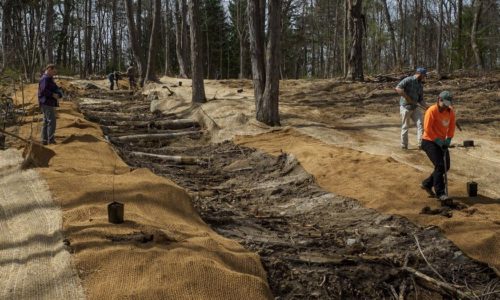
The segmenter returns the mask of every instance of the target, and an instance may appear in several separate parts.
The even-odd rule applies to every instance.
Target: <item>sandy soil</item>
[[[452,149],[452,169],[450,173],[450,190],[453,197],[470,207],[463,211],[455,211],[452,218],[419,214],[425,206],[436,208],[440,205],[418,188],[418,184],[431,171],[431,165],[424,153],[415,149],[415,132],[411,131],[411,144],[415,150],[403,151],[399,149],[399,118],[397,98],[392,89],[398,82],[382,83],[352,83],[335,80],[327,81],[282,81],[280,106],[283,129],[273,129],[253,121],[254,107],[251,82],[238,80],[230,81],[206,81],[206,87],[208,102],[202,106],[203,114],[210,116],[202,118],[212,130],[214,142],[229,139],[237,135],[252,135],[269,132],[256,137],[240,137],[237,142],[276,154],[282,151],[294,154],[308,172],[314,175],[320,186],[334,193],[349,196],[383,212],[401,215],[421,224],[438,225],[450,239],[470,256],[500,268],[498,250],[500,246],[500,159],[500,148],[498,108],[495,104],[499,96],[500,75],[492,74],[483,77],[457,78],[444,81],[428,80],[425,91],[427,101],[431,102],[442,89],[450,89],[457,97],[458,119],[465,131],[457,133],[454,143],[458,144],[467,139],[474,139],[478,147],[467,149],[459,147]],[[171,78],[162,78],[162,85],[150,85],[147,93],[155,92],[160,100],[153,101],[152,106],[165,112],[199,116],[199,110],[190,108],[190,81]],[[480,197],[466,198],[466,182],[472,179],[478,182]],[[170,96],[163,86],[167,86],[176,93]]]

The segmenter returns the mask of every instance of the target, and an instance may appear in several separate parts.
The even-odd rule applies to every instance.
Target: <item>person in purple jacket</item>
[[[43,124],[41,136],[42,143],[45,145],[49,144],[55,144],[56,117],[55,108],[59,106],[58,101],[63,95],[62,91],[56,84],[53,78],[57,73],[56,66],[53,64],[48,64],[39,82],[38,97],[40,108],[43,114]]]

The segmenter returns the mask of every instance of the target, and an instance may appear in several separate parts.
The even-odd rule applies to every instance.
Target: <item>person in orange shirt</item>
[[[429,107],[425,113],[424,122],[424,133],[422,139],[422,149],[424,150],[434,166],[434,170],[432,174],[422,182],[421,186],[430,196],[435,196],[441,201],[447,201],[449,198],[446,192],[444,179],[445,167],[444,156],[446,161],[447,172],[450,167],[450,157],[448,149],[455,132],[455,114],[452,105],[453,98],[449,91],[444,91],[439,94],[437,103]]]

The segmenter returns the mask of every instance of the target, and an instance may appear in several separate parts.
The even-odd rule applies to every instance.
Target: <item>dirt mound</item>
[[[54,151],[36,142],[30,142],[24,149],[22,154],[24,161],[22,164],[22,168],[25,169],[35,167],[48,167],[50,161],[55,155]]]
[[[81,135],[71,134],[70,136],[64,139],[61,143],[63,144],[67,144],[78,141],[78,142],[89,143],[96,143],[101,141],[103,140],[98,138],[98,137],[88,134]],[[84,127],[82,128],[86,128],[88,127]],[[70,126],[69,126],[67,127],[72,127]]]
[[[78,118],[79,119],[76,119],[72,122],[67,125],[66,127],[71,128],[69,127],[81,129],[88,128],[97,128],[98,126],[92,123],[83,120]]]

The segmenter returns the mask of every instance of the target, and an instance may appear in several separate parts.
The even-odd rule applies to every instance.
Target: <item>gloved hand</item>
[[[445,143],[446,142],[439,138],[436,138],[434,141],[436,144],[442,148]]]
[[[444,144],[448,146],[448,148],[451,144],[451,140],[453,139],[449,138],[446,138],[444,142]]]

